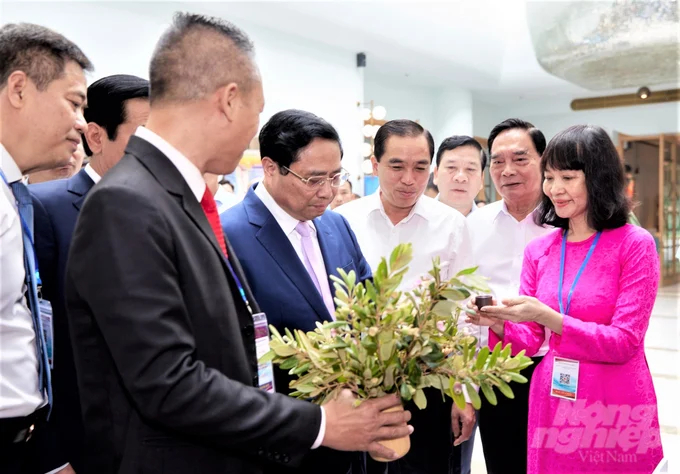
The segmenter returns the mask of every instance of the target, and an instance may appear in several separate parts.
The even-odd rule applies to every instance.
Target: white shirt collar
[[[504,199],[501,199],[499,202],[501,203],[493,220],[495,221],[501,213],[502,213],[511,218],[516,220],[514,216],[511,215],[507,207],[507,205]],[[534,214],[537,208],[533,209],[521,222],[525,221],[529,218],[533,223]]]
[[[286,236],[288,236],[293,232],[300,221],[289,215],[273,198],[266,188],[263,182],[261,182],[256,185],[254,192],[273,216],[283,231]],[[312,235],[314,235],[316,231],[314,224],[310,221],[308,221],[309,227],[313,230]]]
[[[94,183],[95,184],[96,184],[101,180],[101,176],[96,172],[90,163],[88,163],[85,167],[84,169],[86,174],[91,178]]]
[[[416,203],[407,216],[400,222],[408,222],[416,214],[429,221],[433,217],[430,211],[432,210],[431,202],[435,201],[434,199],[422,194],[418,199]],[[391,222],[385,211],[383,203],[380,195],[381,191],[379,187],[374,193],[370,195],[365,204],[370,205],[369,214],[378,211],[387,220]]]
[[[0,169],[5,176],[8,183],[12,183],[18,181],[22,179],[22,173],[18,166],[12,157],[6,149],[1,143],[0,145]]]
[[[478,209],[478,207],[475,202],[473,199],[472,204],[470,211],[467,215],[468,216],[473,212]],[[441,202],[440,199],[440,194],[436,194],[438,195],[433,198],[434,199]]]
[[[199,169],[185,156],[164,139],[147,128],[139,126],[134,134],[150,143],[163,153],[173,164],[178,170],[189,186],[196,199],[200,202],[205,192],[207,186]]]

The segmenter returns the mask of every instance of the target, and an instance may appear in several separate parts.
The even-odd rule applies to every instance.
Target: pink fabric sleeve
[[[656,248],[652,236],[646,232],[637,234],[621,244],[621,275],[618,295],[613,293],[617,303],[609,325],[583,321],[568,315],[564,316],[562,336],[558,348],[560,356],[583,361],[621,364],[628,361],[636,352],[642,343],[648,326],[659,283],[659,263]]]
[[[545,327],[537,323],[531,322],[515,323],[507,321],[504,324],[504,335],[503,344],[512,343],[512,355],[515,355],[522,350],[525,350],[527,356],[532,356],[536,354],[541,347],[545,339]],[[535,260],[530,254],[530,246],[525,250],[521,276],[520,295],[530,296],[534,297],[536,292],[536,269]],[[489,345],[491,349],[501,340],[491,329],[489,332]]]

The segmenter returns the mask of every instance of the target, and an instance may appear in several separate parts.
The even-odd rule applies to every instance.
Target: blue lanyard
[[[227,258],[223,256],[233,278],[234,279],[239,292],[248,310],[252,317],[253,313],[245,292],[244,288],[241,283],[238,277],[231,264]]]
[[[566,239],[567,229],[563,233],[561,250],[560,273],[558,293],[559,306],[561,315],[566,315],[569,311],[574,290],[585,268],[593,253],[602,233],[601,231],[597,233],[590,247],[588,252],[577,273],[572,284],[568,294],[567,301],[566,312],[563,306],[563,285],[566,255],[566,245],[567,237]]]
[[[33,251],[35,268],[35,274],[36,284],[39,288],[42,284],[40,276],[37,256],[34,242],[33,237],[28,224],[19,212],[19,216],[22,228],[30,243]],[[10,185],[1,169],[0,171],[0,176],[6,185],[11,189]]]

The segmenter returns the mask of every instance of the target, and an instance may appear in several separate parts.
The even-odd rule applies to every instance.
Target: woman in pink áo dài
[[[531,383],[528,428],[528,474],[605,473],[652,473],[663,457],[660,436],[656,395],[644,351],[644,341],[659,283],[659,262],[653,238],[647,231],[626,223],[630,205],[624,193],[624,169],[613,144],[604,129],[592,126],[574,126],[556,135],[549,143],[542,160],[544,198],[536,215],[537,223],[555,226],[555,231],[532,241],[526,248],[522,270],[520,296],[503,301],[497,306],[486,306],[468,319],[472,323],[490,326],[490,347],[500,340],[512,344],[513,354],[525,349],[530,356],[542,345],[548,328],[550,350],[535,370]]]

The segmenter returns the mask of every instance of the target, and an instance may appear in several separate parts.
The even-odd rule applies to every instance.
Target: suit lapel
[[[196,225],[211,244],[214,250],[218,253],[224,269],[228,272],[226,261],[210,224],[200,204],[179,171],[161,151],[143,139],[133,135],[130,139],[125,152],[133,155],[148,169],[165,189],[181,201],[181,206],[192,222]]]
[[[74,195],[73,205],[76,210],[80,211],[88,192],[94,185],[93,181],[85,171],[84,167],[78,173],[68,180],[68,191]]]
[[[307,271],[289,240],[276,220],[252,189],[250,189],[244,200],[245,207],[250,223],[261,228],[256,233],[256,238],[300,292],[314,310],[321,321],[331,321],[330,316],[321,296],[317,290]]]

